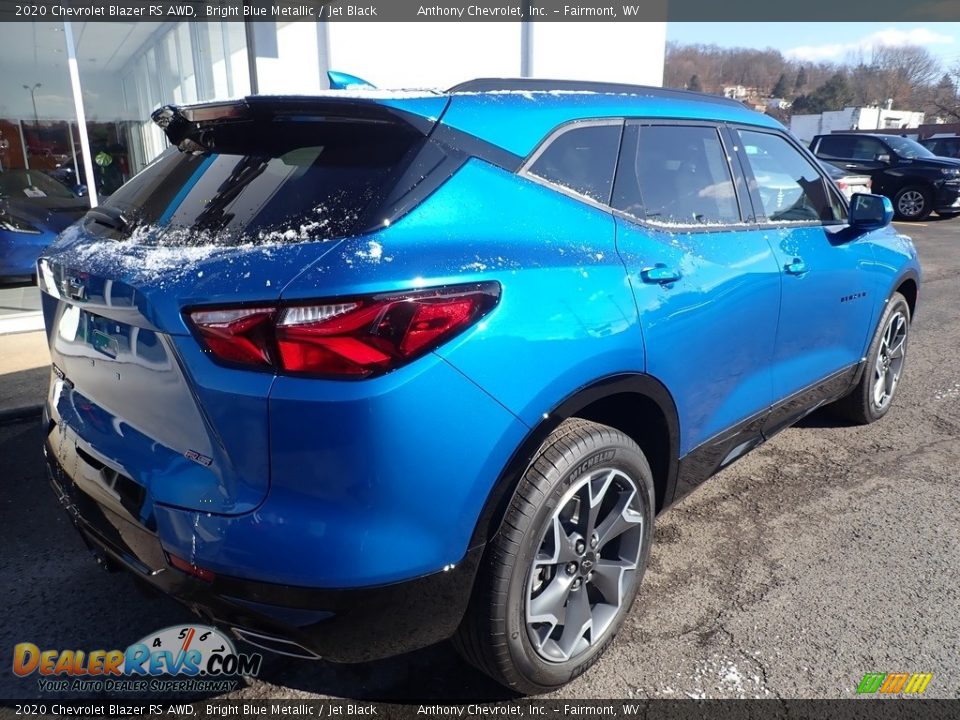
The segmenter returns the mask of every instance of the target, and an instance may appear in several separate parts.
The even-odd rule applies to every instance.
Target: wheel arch
[[[894,284],[893,289],[888,295],[888,298],[894,292],[898,292],[904,296],[907,302],[910,312],[911,323],[914,317],[918,300],[919,286],[919,277],[917,273],[911,269],[900,276]]]
[[[631,437],[644,451],[654,476],[657,513],[668,505],[675,489],[679,458],[679,421],[674,401],[666,387],[654,377],[640,373],[621,373],[599,379],[575,391],[554,407],[527,435],[501,472],[490,492],[475,526],[470,548],[485,544],[497,533],[508,506],[524,474],[549,435],[567,418],[577,417],[612,426]]]

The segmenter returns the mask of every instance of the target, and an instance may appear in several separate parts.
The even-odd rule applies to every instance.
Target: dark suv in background
[[[835,133],[816,136],[809,147],[819,159],[847,171],[871,176],[872,192],[891,197],[897,217],[909,220],[923,220],[933,212],[946,217],[960,214],[960,160],[937,156],[918,142],[900,136],[858,133]]]
[[[954,134],[953,136],[933,137],[918,141],[922,145],[935,155],[950,158],[960,158],[960,136]]]

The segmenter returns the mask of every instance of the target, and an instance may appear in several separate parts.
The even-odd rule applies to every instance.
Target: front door
[[[772,362],[774,398],[779,402],[804,391],[805,395],[793,407],[799,414],[837,389],[842,390],[865,351],[878,299],[872,297],[870,266],[874,260],[868,234],[855,235],[845,223],[846,210],[820,169],[790,140],[780,132],[741,128],[737,134],[737,153],[748,179],[756,211],[783,276],[779,324]],[[786,423],[797,418],[793,416],[780,418]]]

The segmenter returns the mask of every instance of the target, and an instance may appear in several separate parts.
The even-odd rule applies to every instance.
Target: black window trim
[[[521,164],[517,172],[519,176],[556,191],[590,206],[609,212],[612,209],[610,205],[618,166],[623,136],[624,117],[585,118],[565,122],[551,130]],[[573,189],[535,174],[531,171],[532,167],[553,143],[557,139],[568,132],[586,127],[602,127],[604,126],[619,126],[620,131],[617,154],[614,164],[613,176],[606,202],[600,201],[580,193]]]
[[[659,125],[675,127],[680,126],[711,127],[717,131],[734,187],[740,221],[726,224],[712,224],[707,226],[694,224],[676,224],[686,233],[713,233],[759,228],[746,180],[738,163],[733,160],[731,139],[727,132],[728,123],[705,119],[674,117],[612,116],[608,117],[579,118],[562,123],[551,130],[520,165],[517,175],[621,219],[641,226],[649,230],[659,232],[669,231],[671,227],[650,222],[614,207],[611,203],[623,154],[623,142],[627,124],[652,126]],[[597,201],[564,186],[531,173],[529,169],[556,138],[568,131],[581,126],[619,125],[621,129],[619,150],[614,172],[614,180],[607,203]]]
[[[749,190],[754,179],[752,168],[742,149],[739,131],[744,131],[762,133],[776,136],[784,140],[808,160],[821,179],[826,189],[827,194],[838,200],[849,216],[849,205],[847,200],[822,168],[821,161],[810,149],[805,147],[787,133],[773,128],[736,123],[730,123],[728,127],[736,143],[734,147]],[[786,228],[819,227],[832,227],[847,226],[847,219],[827,221],[773,221],[766,217],[760,196],[755,192],[749,192],[755,211],[755,226],[763,230]]]
[[[827,191],[849,213],[849,202],[821,167],[821,162],[810,148],[806,147],[784,131],[769,126],[678,117],[610,116],[595,118],[580,118],[564,122],[551,130],[522,162],[516,173],[522,177],[587,205],[611,214],[616,217],[653,231],[664,232],[674,227],[682,229],[686,233],[715,233],[736,230],[766,230],[784,228],[821,227],[842,227],[848,224],[847,220],[791,222],[769,220],[765,216],[759,196],[750,191],[750,182],[754,180],[752,170],[741,149],[740,130],[770,134],[782,138],[808,160],[818,174]],[[717,131],[733,183],[740,218],[739,222],[709,225],[679,224],[667,226],[651,222],[611,206],[612,199],[623,154],[623,142],[627,125],[684,127],[712,127]],[[606,204],[564,186],[531,173],[530,168],[557,137],[581,126],[620,126],[620,146],[614,172],[614,181]]]

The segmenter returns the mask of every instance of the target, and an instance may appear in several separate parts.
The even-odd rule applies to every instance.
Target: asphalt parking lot
[[[896,227],[916,240],[925,272],[905,376],[894,410],[882,421],[869,427],[847,427],[822,411],[730,467],[658,520],[656,542],[640,597],[618,639],[596,667],[556,695],[565,698],[849,698],[866,672],[930,672],[926,696],[960,698],[960,499],[960,220],[931,221]],[[0,625],[0,657],[25,640],[47,648],[121,648],[154,630],[193,618],[172,600],[143,598],[124,574],[106,574],[94,564],[55,500],[42,474],[39,427],[24,423],[0,426],[0,579],[5,617]],[[314,695],[361,699],[500,699],[504,691],[469,668],[444,644],[407,656],[365,665],[342,666],[270,656],[259,679],[235,694],[250,698],[294,698]],[[0,671],[0,698],[41,698],[35,679],[17,680],[8,669]]]

